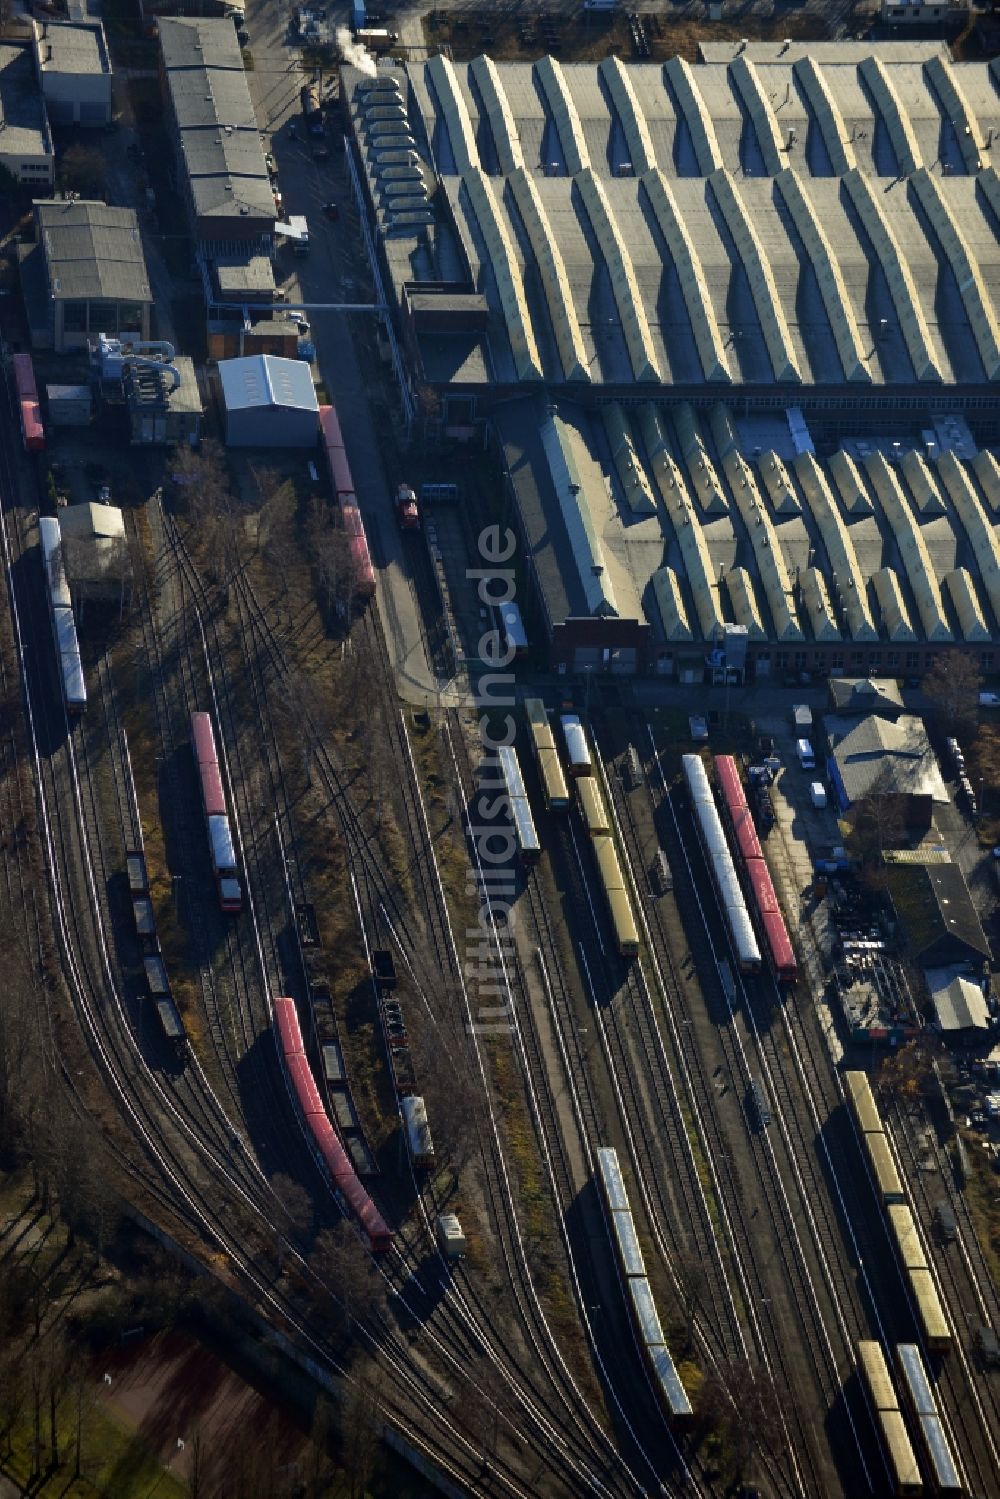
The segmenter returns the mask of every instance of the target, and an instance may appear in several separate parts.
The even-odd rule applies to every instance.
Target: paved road
[[[330,163],[318,164],[312,160],[305,141],[289,134],[289,123],[300,120],[298,92],[303,78],[297,50],[286,45],[275,7],[251,3],[247,15],[256,67],[248,76],[258,120],[276,157],[286,214],[305,213],[310,227],[310,254],[296,259],[286,250],[279,255],[276,274],[291,303],[371,302],[375,298],[362,253],[349,221],[350,195],[345,167],[336,150]],[[377,422],[384,408],[372,406],[368,393],[370,378],[362,368],[348,316],[334,310],[309,313],[321,377],[339,414],[359,501],[375,558],[381,567],[379,602],[400,693],[406,700],[423,705],[438,702],[447,684],[438,681],[428,660],[422,619],[411,583],[392,506],[391,491],[404,475],[386,474]],[[329,200],[336,200],[343,210],[337,223],[328,221],[322,209]]]

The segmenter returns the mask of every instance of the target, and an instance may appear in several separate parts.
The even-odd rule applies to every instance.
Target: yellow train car
[[[893,1492],[898,1495],[919,1495],[924,1491],[917,1459],[910,1441],[886,1361],[880,1345],[875,1341],[863,1340],[857,1346],[861,1374],[888,1460],[893,1481]]]
[[[891,1229],[901,1264],[908,1271],[928,1269],[924,1248],[910,1207],[904,1204],[888,1204],[887,1211]]]
[[[863,1137],[865,1149],[880,1198],[886,1205],[906,1203],[906,1191],[891,1151],[887,1137],[881,1133],[866,1133]]]
[[[613,837],[598,834],[592,841],[597,861],[599,874],[608,905],[619,953],[625,957],[637,956],[639,949],[638,932]]]
[[[843,1074],[843,1080],[848,1099],[859,1128],[864,1133],[883,1132],[884,1126],[878,1110],[867,1074],[861,1071],[848,1071]]]
[[[951,1331],[929,1268],[914,1268],[908,1273],[919,1322],[927,1347],[935,1352],[945,1353],[950,1350],[952,1343]]]
[[[596,777],[579,777],[574,783],[579,813],[591,838],[609,834],[610,830],[609,818],[602,793]]]
[[[570,799],[567,784],[544,703],[539,699],[525,699],[525,710],[535,758],[543,788],[546,807],[550,810],[562,810],[568,808]]]

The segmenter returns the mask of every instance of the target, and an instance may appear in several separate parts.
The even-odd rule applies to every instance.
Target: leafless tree
[[[284,1173],[278,1173],[272,1178],[271,1186],[277,1201],[277,1210],[273,1226],[275,1251],[279,1266],[283,1266],[285,1255],[285,1240],[289,1238],[300,1238],[306,1236],[312,1227],[314,1214],[312,1201],[302,1186]]]
[[[343,1333],[349,1333],[356,1322],[361,1322],[374,1311],[381,1298],[379,1286],[352,1226],[345,1219],[333,1229],[325,1230],[319,1235],[309,1261],[310,1268],[320,1284],[321,1290],[312,1281],[314,1298],[336,1328]]]
[[[975,658],[968,652],[938,653],[921,684],[924,695],[930,701],[933,715],[941,732],[961,736],[974,732],[978,716],[978,696],[981,684],[980,670]]]
[[[699,1414],[718,1432],[724,1453],[725,1475],[733,1486],[750,1479],[756,1456],[761,1452],[777,1452],[785,1444],[781,1404],[765,1369],[742,1362],[722,1362],[706,1376],[699,1399]]]
[[[353,574],[346,534],[336,525],[330,507],[317,497],[310,502],[306,526],[306,538],[309,556],[314,572],[321,607],[327,612],[332,611],[342,618],[349,617],[353,594]]]
[[[428,1025],[416,1031],[412,1040],[415,1064],[419,1075],[430,1080],[427,1090],[430,1100],[432,1131],[438,1156],[448,1158],[453,1176],[452,1192],[458,1189],[461,1173],[478,1152],[481,1099],[479,1075],[469,1048],[456,1038],[449,1053],[443,1051],[436,1031]]]
[[[254,470],[254,477],[261,503],[258,515],[257,543],[258,551],[272,572],[275,583],[275,602],[290,623],[294,592],[288,585],[288,577],[298,557],[296,540],[297,518],[297,498],[294,485],[271,469]]]

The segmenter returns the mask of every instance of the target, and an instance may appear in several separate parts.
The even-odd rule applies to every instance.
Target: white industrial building
[[[942,41],[703,43],[700,63],[588,63],[419,60],[366,77],[347,67],[341,81],[386,271],[387,294],[398,310],[413,384],[435,390],[446,432],[489,423],[503,459],[537,607],[553,668],[702,678],[735,625],[747,647],[738,674],[921,675],[940,650],[971,650],[986,673],[1000,668],[1000,463],[988,445],[1000,440],[1000,60],[955,62]]]
[[[54,179],[54,151],[45,104],[39,87],[30,45],[0,41],[0,166],[12,175],[18,183],[41,192],[51,191]]]
[[[50,118],[53,122],[100,127],[110,123],[113,113],[113,86],[112,67],[103,25],[99,20],[62,22],[45,20],[33,23],[34,44],[37,69]]]
[[[310,368],[305,361],[266,355],[220,361],[218,366],[226,423],[226,444],[235,447],[312,447],[316,445],[319,429],[319,406]]]

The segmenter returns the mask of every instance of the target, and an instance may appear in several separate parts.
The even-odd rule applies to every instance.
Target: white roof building
[[[968,1030],[988,1030],[990,1021],[987,1004],[980,984],[966,974],[958,973],[953,969],[926,970],[925,976],[931,996],[938,1025],[944,1033]]]
[[[226,417],[226,440],[228,446],[309,447],[316,443],[319,429],[318,402],[309,364],[268,354],[221,361],[218,366]]]

